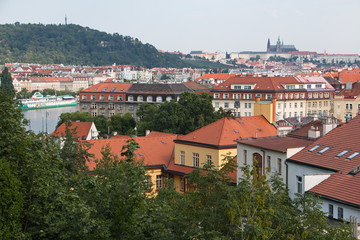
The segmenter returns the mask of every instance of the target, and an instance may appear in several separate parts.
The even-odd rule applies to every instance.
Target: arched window
[[[131,95],[129,96],[128,97],[128,101],[134,101],[134,97]]]
[[[156,98],[156,102],[160,103],[161,101],[162,103],[162,97],[161,96],[157,96]]]
[[[153,102],[153,100],[152,96],[148,96],[147,98],[147,102]]]
[[[143,95],[142,97],[141,95],[137,97],[137,101],[139,102],[143,102]]]
[[[170,102],[172,99],[172,97],[171,96],[167,96],[166,99],[166,101]]]

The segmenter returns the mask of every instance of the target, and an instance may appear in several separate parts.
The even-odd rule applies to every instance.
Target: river
[[[32,110],[23,110],[22,112],[27,120],[29,120],[29,127],[28,125],[26,129],[34,131],[35,133],[46,132],[50,133],[54,131],[60,116],[62,113],[79,111],[79,104],[78,106],[64,107],[55,108],[51,108]]]

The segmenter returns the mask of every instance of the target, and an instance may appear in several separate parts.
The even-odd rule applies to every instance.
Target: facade
[[[194,91],[183,84],[161,84],[157,83],[152,84],[140,83],[115,83],[110,81],[108,82],[100,83],[92,86],[80,92],[80,112],[89,112],[93,117],[100,114],[110,118],[115,114],[121,114],[130,113],[135,119],[138,108],[141,103],[160,104],[166,101],[177,100],[183,92],[192,92]]]
[[[236,144],[235,140],[238,139],[251,137],[274,136],[276,135],[276,128],[272,125],[262,116],[255,116],[251,117],[235,118],[230,117],[226,117],[204,127],[183,136],[179,136],[175,141],[174,156],[174,163],[177,165],[198,168],[210,163],[219,168],[223,164],[224,157],[229,154],[231,156],[236,156]]]
[[[259,102],[263,103],[274,104],[272,108],[276,117],[272,121],[276,121],[290,117],[299,117],[318,114],[327,116],[332,108],[331,102],[333,97],[334,89],[324,78],[320,77],[251,77],[235,76],[229,78],[224,82],[213,88],[211,92],[213,96],[213,105],[216,111],[221,107],[226,111],[230,111],[236,116],[251,116],[255,115],[254,104]]]
[[[285,185],[287,182],[287,167],[285,163],[286,159],[292,156],[313,142],[312,140],[295,137],[282,136],[284,137],[277,136],[273,137],[251,138],[237,140],[237,156],[238,166],[245,166],[256,167],[258,175],[266,175],[269,177],[274,174],[277,174],[282,180]],[[237,179],[243,177],[243,173],[238,170]]]
[[[103,83],[99,83],[81,91],[79,96],[80,108],[80,112],[89,112],[92,116],[103,115],[109,117],[113,116],[115,114],[123,114],[127,112],[126,109],[127,108],[126,101],[126,92],[132,84],[128,83],[119,83],[105,82]]]
[[[340,220],[352,221],[353,217],[360,218],[360,174],[360,151],[359,147],[360,135],[360,117],[357,116],[340,127],[336,128],[323,137],[317,140],[287,160],[288,170],[288,186],[291,199],[297,198],[297,194],[302,194],[306,192],[312,192],[320,197],[322,209],[329,218]]]
[[[354,117],[359,113],[360,107],[360,82],[352,83],[353,82],[348,82],[345,89],[341,90],[339,93],[334,96],[334,116],[344,122],[349,120]]]

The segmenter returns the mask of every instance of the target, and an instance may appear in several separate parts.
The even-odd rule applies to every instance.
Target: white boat
[[[49,108],[61,107],[70,106],[76,106],[77,104],[77,99],[74,97],[70,95],[50,96],[45,96],[45,97],[39,92],[35,92],[31,99],[19,99],[19,106],[21,109],[28,110],[34,109]]]

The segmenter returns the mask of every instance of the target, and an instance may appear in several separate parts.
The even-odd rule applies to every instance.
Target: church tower
[[[270,52],[270,38],[268,38],[267,45],[267,52]]]

